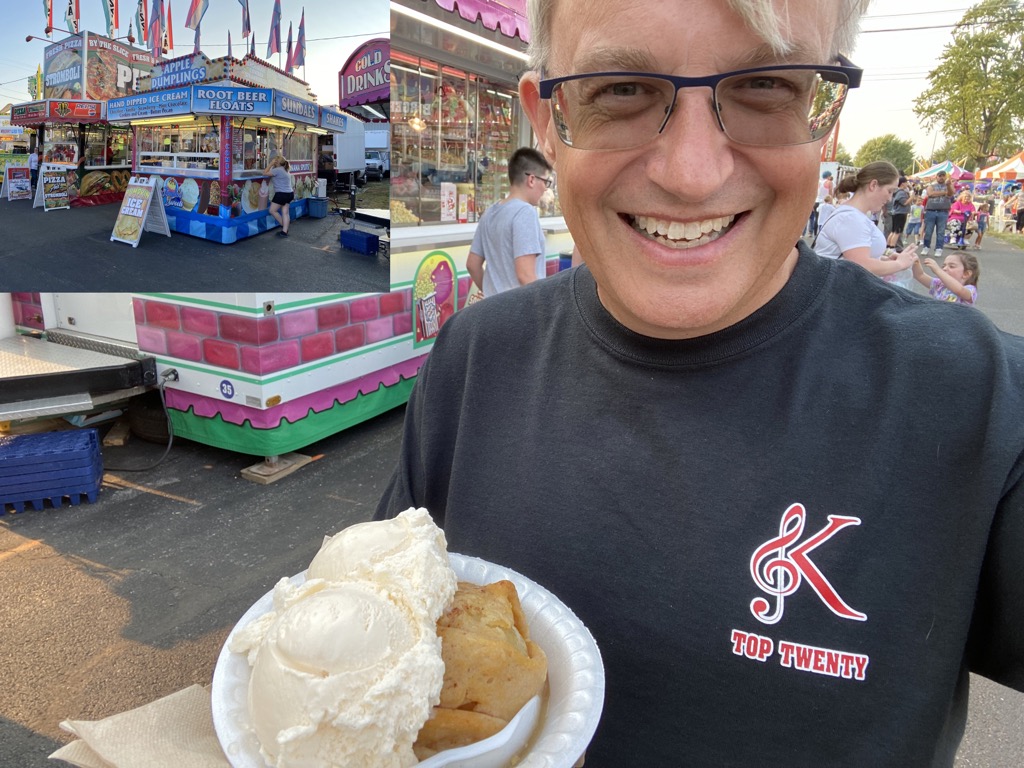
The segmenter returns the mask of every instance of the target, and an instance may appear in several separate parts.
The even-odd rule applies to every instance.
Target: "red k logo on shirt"
[[[783,513],[778,536],[766,542],[755,551],[750,562],[751,575],[759,588],[775,600],[774,608],[768,599],[757,597],[750,604],[751,613],[762,623],[775,624],[782,618],[786,597],[794,594],[805,581],[829,609],[839,617],[864,622],[868,617],[849,606],[840,596],[809,556],[812,551],[833,538],[844,528],[862,523],[859,518],[829,515],[827,526],[798,544],[804,532],[806,512],[802,504],[793,504]]]

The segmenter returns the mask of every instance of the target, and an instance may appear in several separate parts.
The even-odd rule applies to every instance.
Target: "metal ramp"
[[[90,337],[63,333],[55,335],[62,343],[29,336],[18,336],[0,339],[0,421],[11,421],[87,411],[143,392],[157,383],[156,362],[152,357],[140,357],[134,348],[114,345],[105,340],[94,340]],[[101,347],[105,351],[96,351],[91,347]]]

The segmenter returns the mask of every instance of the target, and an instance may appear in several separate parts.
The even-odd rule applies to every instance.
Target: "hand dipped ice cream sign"
[[[386,39],[375,39],[365,43],[355,51],[339,74],[339,106],[343,108],[356,105],[386,101],[390,99],[390,41]]]

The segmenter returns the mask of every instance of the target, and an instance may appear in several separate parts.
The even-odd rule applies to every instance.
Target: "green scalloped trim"
[[[225,422],[220,414],[210,417],[197,416],[191,406],[187,411],[168,409],[175,436],[186,438],[204,444],[236,452],[261,456],[281,455],[307,446],[406,403],[415,382],[414,378],[401,380],[390,387],[382,385],[374,392],[360,395],[345,403],[337,403],[326,411],[316,413],[310,410],[305,418],[293,423],[283,420],[275,429],[256,429],[247,420],[242,425]]]

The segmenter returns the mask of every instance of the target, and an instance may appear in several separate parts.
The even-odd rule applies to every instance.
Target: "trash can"
[[[572,252],[560,252],[559,256],[559,260],[558,267],[559,271],[565,270],[571,268]]]
[[[314,197],[308,199],[308,215],[312,218],[325,218],[328,214],[327,197]]]

